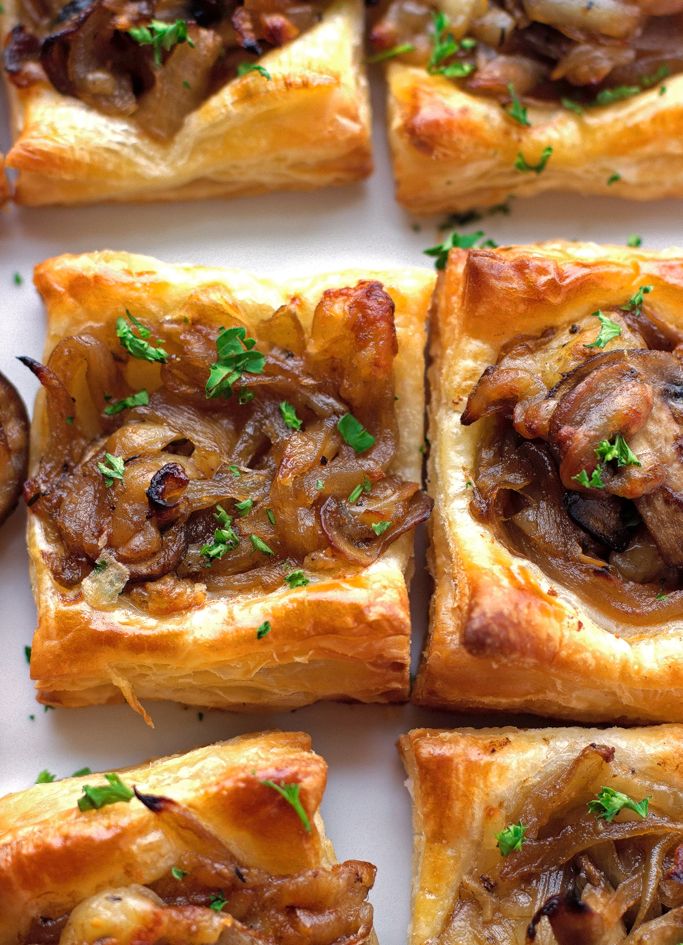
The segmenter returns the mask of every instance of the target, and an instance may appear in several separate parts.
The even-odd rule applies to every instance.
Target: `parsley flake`
[[[254,549],[268,555],[274,555],[275,553],[269,546],[269,545],[258,536],[252,533],[249,537],[251,542]]]
[[[606,462],[616,460],[619,467],[634,465],[641,466],[642,464],[633,452],[622,435],[617,433],[612,444],[609,440],[601,441],[595,451],[596,456]]]
[[[232,519],[221,505],[216,505],[214,517],[220,526],[214,530],[213,540],[203,545],[199,552],[205,559],[206,567],[210,567],[213,561],[222,559],[226,553],[235,549],[239,543],[239,537],[232,527]]]
[[[285,583],[291,588],[303,587],[309,584],[310,580],[306,576],[303,570],[299,569],[291,572],[284,578]]]
[[[363,481],[356,486],[354,488],[348,497],[348,502],[352,504],[356,503],[363,493],[369,494],[372,489],[372,484],[370,480],[367,476],[364,476]]]
[[[605,484],[602,478],[603,466],[598,464],[589,477],[585,469],[581,470],[578,474],[571,478],[579,483],[578,484],[587,489],[590,488],[601,489],[605,488]]]
[[[105,774],[104,778],[109,784],[95,787],[85,784],[82,788],[84,796],[78,799],[78,808],[83,812],[90,810],[98,810],[105,806],[121,802],[129,803],[134,796],[134,791],[121,781],[119,774]]]
[[[110,404],[104,408],[105,415],[112,416],[117,414],[128,408],[149,404],[149,395],[147,391],[143,390]]]
[[[523,844],[525,840],[526,827],[519,823],[509,825],[496,835],[497,846],[502,856],[506,856],[515,851],[521,850]]]
[[[316,490],[320,491],[324,489],[324,483],[322,479],[317,479],[315,485]]]
[[[514,166],[518,171],[526,173],[536,173],[537,175],[544,171],[549,160],[553,153],[553,146],[546,146],[543,150],[539,160],[536,164],[530,164],[521,152],[518,153]]]
[[[17,270],[13,276],[13,281],[16,286],[20,286],[23,284],[24,280],[23,276]]]
[[[271,508],[267,508],[266,511],[266,515],[271,525],[275,526],[276,522],[275,514]]]
[[[642,237],[637,234],[631,234],[627,240],[627,246],[631,248],[638,248],[642,246]]]
[[[253,499],[248,499],[235,503],[235,508],[238,512],[241,517],[246,515],[250,512],[252,508],[254,503]]]
[[[211,898],[209,908],[216,912],[221,912],[227,903],[227,901],[222,893],[216,895]]]
[[[286,401],[282,401],[279,405],[280,411],[286,426],[294,430],[300,430],[302,426],[302,422],[300,418],[298,418],[295,407]]]
[[[473,44],[472,40],[457,41],[448,29],[449,23],[448,17],[440,11],[433,14],[434,37],[432,53],[427,68],[428,73],[442,75],[448,78],[462,78],[471,74],[475,69],[474,64],[462,61],[446,64],[447,60],[461,51],[471,49]]]
[[[178,44],[187,43],[191,48],[195,45],[188,33],[188,22],[183,19],[177,19],[173,24],[167,23],[157,20],[153,20],[146,26],[133,27],[128,30],[129,35],[140,45],[152,45],[154,61],[157,66],[161,65],[163,51],[168,51]]]
[[[592,317],[597,317],[600,323],[600,327],[598,335],[594,341],[584,346],[588,348],[593,348],[604,349],[609,342],[622,334],[622,329],[620,325],[603,314],[601,310],[592,313]]]
[[[510,105],[505,108],[506,113],[514,120],[523,126],[530,127],[531,123],[528,118],[528,113],[527,108],[523,106],[515,90],[513,83],[508,83],[507,89],[511,99]]]
[[[627,310],[636,312],[639,315],[644,301],[644,295],[648,294],[653,291],[653,285],[646,285],[640,287],[636,293],[629,299],[625,306]]]
[[[209,377],[206,382],[205,389],[206,398],[210,398],[222,395],[228,397],[232,394],[233,385],[242,377],[243,373],[262,374],[265,366],[266,357],[255,349],[256,340],[247,336],[245,327],[220,328],[216,343],[217,351],[217,362],[211,365]]]
[[[241,478],[241,472],[238,466],[234,465],[229,465],[228,468],[231,473],[237,478]]]
[[[613,172],[610,176],[607,181],[607,186],[611,186],[617,182],[621,181],[622,179],[621,175],[617,172]]]
[[[240,389],[238,396],[238,402],[240,405],[244,405],[252,401],[255,395],[253,391],[246,389]]]
[[[296,812],[305,828],[306,832],[311,832],[311,823],[300,799],[300,783],[294,783],[288,784],[282,783],[278,784],[272,780],[264,780],[259,783],[274,790],[288,802]]]
[[[97,467],[104,479],[105,487],[109,488],[113,485],[115,480],[123,481],[125,468],[123,458],[105,452],[105,462],[98,462]]]
[[[469,249],[473,247],[486,235],[480,230],[473,233],[467,234],[461,234],[454,230],[442,243],[424,250],[424,254],[435,258],[435,269],[442,270],[445,268],[450,250],[454,248],[465,249]],[[486,244],[495,246],[492,241],[486,241]]]
[[[647,797],[637,803],[627,795],[612,788],[603,786],[595,799],[588,802],[588,812],[595,814],[598,819],[603,819],[610,824],[618,813],[624,809],[632,810],[642,818],[647,817],[650,799]]]
[[[266,620],[257,628],[256,635],[257,639],[261,639],[271,632],[271,626],[270,622]]]
[[[580,104],[574,100],[567,97],[561,98],[561,103],[564,108],[578,115],[582,115],[586,112]]]
[[[181,881],[184,877],[188,875],[188,872],[178,867],[171,867],[171,873],[172,877],[178,881]]]
[[[108,564],[107,559],[99,559],[94,562],[93,568],[94,573],[102,573],[107,568]]]
[[[71,777],[81,777],[93,774],[91,768],[86,766],[72,773]]]
[[[237,75],[242,76],[249,73],[256,72],[267,80],[271,80],[272,77],[269,71],[261,65],[257,63],[243,63],[237,66]]]
[[[369,64],[375,64],[381,62],[409,53],[413,52],[415,48],[413,44],[409,43],[405,43],[383,50],[379,51],[367,57],[365,61]]]
[[[35,781],[36,784],[53,783],[56,779],[56,775],[52,773],[48,770],[44,768],[38,775]]]
[[[341,417],[337,424],[337,428],[345,443],[349,445],[358,453],[364,452],[371,448],[375,442],[375,437],[371,435],[363,425],[351,414],[347,413]]]
[[[372,523],[371,527],[376,536],[380,536],[391,527],[392,523],[391,521],[381,521],[376,523]]]
[[[32,652],[32,647],[30,646],[24,646],[24,652],[26,663],[30,665],[31,658]]]
[[[147,340],[152,333],[149,329],[126,309],[126,316],[130,322],[130,326],[122,316],[118,318],[116,324],[116,333],[121,345],[131,356],[152,362],[166,362],[168,357],[167,353],[163,348],[152,346]]]

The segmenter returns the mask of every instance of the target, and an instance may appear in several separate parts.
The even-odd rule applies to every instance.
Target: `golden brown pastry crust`
[[[623,638],[606,628],[607,619],[575,594],[551,581],[537,565],[508,551],[470,512],[471,491],[467,486],[473,471],[481,427],[462,427],[459,417],[469,392],[506,340],[521,334],[536,334],[545,328],[611,305],[619,306],[644,284],[652,284],[652,311],[679,327],[683,326],[683,258],[680,251],[653,252],[562,242],[497,250],[453,251],[437,293],[437,312],[432,345],[429,480],[435,507],[431,520],[430,566],[435,579],[429,634],[413,700],[427,706],[526,711],[582,721],[683,721],[683,619],[643,628],[643,632]]]
[[[630,730],[566,728],[522,730],[513,727],[451,730],[416,729],[401,737],[399,747],[409,778],[408,784],[413,797],[414,849],[413,906],[410,945],[423,945],[436,940],[453,907],[461,879],[475,863],[483,845],[495,847],[497,833],[510,822],[509,813],[517,807],[520,795],[533,788],[534,782],[543,776],[544,769],[569,763],[592,741],[615,747],[618,760],[659,785],[681,787],[682,770],[683,728],[677,724]],[[473,945],[463,941],[458,945]]]
[[[159,143],[141,132],[134,121],[105,115],[74,98],[61,95],[49,84],[39,83],[20,90],[8,82],[14,129],[14,145],[7,157],[8,166],[19,170],[15,191],[16,202],[29,205],[60,204],[130,200],[171,200],[244,194],[272,190],[310,189],[363,179],[371,172],[370,113],[366,79],[361,64],[363,9],[361,0],[334,0],[320,23],[291,43],[266,54],[260,61],[273,77],[269,82],[253,71],[230,82],[189,115],[179,133],[168,143]],[[18,19],[18,0],[8,0],[4,21],[5,31]]]
[[[456,211],[503,202],[511,195],[527,196],[551,190],[561,190],[645,200],[683,195],[683,152],[680,143],[683,132],[683,74],[666,79],[666,93],[660,96],[658,87],[612,105],[591,109],[580,116],[564,108],[529,107],[530,128],[509,119],[498,102],[467,92],[445,77],[429,75],[425,69],[396,62],[388,66],[389,98],[388,124],[398,201],[415,213]],[[520,151],[531,165],[536,163],[547,145],[554,149],[543,173],[522,173],[515,168],[515,159]],[[608,179],[616,172],[622,178],[609,186]]]
[[[388,702],[407,699],[410,640],[410,622],[405,574],[411,567],[413,539],[410,533],[396,541],[374,564],[350,578],[321,580],[304,587],[229,599],[212,596],[201,607],[166,617],[153,617],[127,601],[111,610],[94,610],[79,594],[59,587],[42,557],[50,545],[39,517],[29,516],[28,539],[33,585],[39,611],[30,667],[42,701],[66,707],[120,701],[122,694],[134,706],[139,698],[164,699],[215,707],[296,707],[322,698]],[[79,256],[61,256],[37,266],[35,281],[48,309],[47,354],[61,337],[115,319],[126,306],[152,326],[189,300],[200,306],[206,301],[203,317],[219,325],[230,307],[247,326],[268,315],[295,294],[303,299],[301,316],[305,326],[324,289],[355,284],[359,278],[379,278],[394,300],[399,352],[395,362],[396,408],[401,438],[393,470],[408,480],[420,481],[424,399],[421,365],[425,333],[425,320],[433,285],[432,274],[419,268],[380,273],[343,272],[276,284],[240,271],[164,264],[148,257],[108,252]],[[40,455],[45,419],[40,395],[33,425],[33,464]],[[255,629],[269,619],[273,632],[257,641]]]
[[[190,808],[227,843],[237,860],[244,866],[256,867],[280,877],[336,861],[318,810],[325,789],[327,766],[312,750],[309,735],[293,732],[264,732],[240,737],[180,755],[159,759],[121,772],[126,785],[137,785],[142,792],[166,796]],[[0,945],[13,945],[38,913],[60,915],[95,893],[111,887],[153,883],[171,870],[181,851],[155,821],[155,816],[136,800],[111,805],[96,811],[81,812],[76,805],[85,783],[102,783],[97,774],[39,785],[0,799]],[[300,798],[313,826],[308,834],[294,809],[275,792],[259,783],[268,779],[300,784]]]

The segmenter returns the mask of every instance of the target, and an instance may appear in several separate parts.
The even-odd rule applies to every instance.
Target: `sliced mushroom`
[[[0,525],[4,522],[16,507],[21,493],[27,470],[29,422],[25,407],[16,389],[4,375],[0,374]]]

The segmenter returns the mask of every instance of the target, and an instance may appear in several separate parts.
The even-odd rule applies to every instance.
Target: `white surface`
[[[43,767],[62,777],[87,764],[94,770],[107,770],[158,755],[184,750],[244,732],[271,727],[307,730],[331,769],[323,811],[339,856],[370,859],[380,868],[373,898],[381,945],[405,943],[409,914],[411,844],[410,805],[394,744],[397,736],[415,725],[458,725],[463,718],[419,711],[410,707],[316,706],[290,714],[233,715],[208,711],[200,722],[196,711],[169,704],[148,704],[157,726],[153,732],[125,706],[48,711],[35,704],[23,647],[30,643],[35,616],[29,585],[24,537],[25,513],[20,508],[0,533],[0,793],[29,786]],[[44,331],[43,312],[31,284],[32,266],[54,254],[109,248],[149,253],[165,260],[240,266],[271,277],[365,265],[372,267],[428,262],[420,251],[437,241],[435,221],[421,221],[421,229],[394,203],[384,138],[378,119],[375,138],[377,172],[368,183],[325,192],[275,195],[221,202],[0,212],[0,290],[2,301],[0,370],[13,380],[29,404],[37,384],[15,358],[19,354],[41,357]],[[630,233],[639,233],[648,248],[683,243],[683,203],[636,204],[616,200],[554,196],[514,202],[510,217],[494,216],[476,225],[500,242],[521,242],[558,237],[624,242]],[[428,588],[423,559],[419,554],[413,596],[415,661],[426,621]],[[6,121],[0,102],[0,149],[7,150]],[[381,95],[375,94],[376,114],[381,119]],[[14,272],[23,274],[24,285],[14,286]]]

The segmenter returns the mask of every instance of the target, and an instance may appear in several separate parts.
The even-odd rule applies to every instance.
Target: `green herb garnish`
[[[92,771],[90,767],[86,766],[72,773],[71,777],[81,777],[91,775]]]
[[[369,494],[372,489],[372,484],[370,480],[367,476],[364,476],[362,482],[356,486],[354,488],[348,497],[348,503],[355,504],[363,493]]]
[[[52,773],[49,770],[45,769],[40,772],[35,781],[36,784],[53,783],[56,779],[56,775]]]
[[[240,389],[238,395],[238,402],[240,405],[244,405],[252,401],[255,395],[253,391],[246,389]]]
[[[256,633],[257,639],[261,639],[271,632],[271,625],[269,621],[264,621],[257,629]]]
[[[621,181],[622,177],[618,172],[613,172],[610,176],[607,181],[607,186],[611,186],[615,183]]]
[[[601,441],[595,451],[596,455],[606,463],[615,460],[617,461],[617,467],[623,467],[633,465],[641,466],[642,464],[633,452],[622,435],[617,433],[613,442],[606,440]]]
[[[266,511],[266,515],[271,525],[275,526],[276,522],[276,519],[273,511],[271,508],[267,508]]]
[[[630,298],[624,307],[627,310],[635,312],[636,314],[640,314],[640,311],[644,302],[644,295],[648,294],[653,291],[653,285],[646,285],[640,287],[636,293]]]
[[[372,523],[371,527],[376,536],[380,536],[391,527],[392,523],[391,521],[381,521],[376,523]]]
[[[287,784],[283,783],[278,784],[271,780],[264,780],[259,783],[274,790],[281,796],[291,805],[298,815],[307,833],[311,831],[311,824],[308,816],[300,800],[300,784],[296,783]]]
[[[481,230],[468,234],[461,234],[454,230],[442,243],[424,250],[424,254],[435,258],[435,269],[442,270],[445,268],[450,250],[454,248],[469,249],[475,246],[486,235]]]
[[[235,503],[235,508],[238,512],[241,517],[247,515],[251,510],[253,506],[254,502],[252,499],[248,499]]]
[[[580,104],[574,100],[567,97],[561,98],[561,103],[564,108],[578,115],[582,115],[586,112]]]
[[[205,386],[206,397],[210,398],[222,395],[229,397],[232,393],[233,385],[242,377],[243,373],[262,374],[267,358],[255,349],[256,340],[247,336],[245,327],[239,326],[226,329],[221,328],[216,341],[217,353],[217,362],[211,365],[209,377]]]
[[[588,812],[595,814],[598,818],[610,823],[622,809],[632,810],[642,818],[646,817],[648,813],[649,801],[648,796],[639,802],[635,801],[627,795],[612,788],[603,786],[595,799],[588,802]]]
[[[271,80],[272,77],[269,71],[261,65],[257,63],[243,63],[237,66],[237,75],[242,76],[252,72],[256,72],[262,76],[267,80]]]
[[[220,525],[215,529],[212,541],[203,545],[199,552],[206,560],[206,566],[210,567],[213,561],[222,559],[226,553],[235,549],[239,543],[239,537],[232,526],[232,519],[221,505],[217,505],[214,517]]]
[[[521,823],[512,824],[504,828],[501,832],[496,835],[497,845],[502,856],[506,856],[515,851],[521,850],[523,844],[525,839],[526,828]]]
[[[122,316],[118,318],[116,324],[116,333],[123,348],[134,357],[152,362],[166,362],[168,355],[164,348],[152,346],[147,340],[151,335],[151,331],[126,309],[126,315],[130,322],[130,326]]]
[[[509,106],[505,108],[506,113],[514,120],[523,126],[531,127],[531,123],[528,118],[528,113],[527,108],[523,106],[519,98],[516,93],[513,83],[508,83],[507,87],[511,102]]]
[[[84,796],[78,799],[78,807],[83,812],[90,810],[98,810],[105,806],[121,802],[129,803],[134,796],[133,790],[123,783],[118,774],[105,774],[104,778],[109,784],[101,786],[84,785],[82,789]]]
[[[585,469],[581,470],[578,474],[571,478],[584,488],[590,488],[601,489],[605,488],[605,484],[602,478],[603,466],[598,464],[589,476]]]
[[[13,277],[13,281],[16,286],[20,286],[23,284],[24,280],[22,275],[18,271],[14,273]]]
[[[627,246],[631,248],[638,248],[642,246],[642,237],[637,234],[631,234],[627,240]]]
[[[254,549],[268,555],[274,555],[275,553],[268,545],[268,544],[255,534],[251,534],[249,537],[251,542]]]
[[[149,393],[144,389],[134,394],[110,404],[104,408],[105,415],[112,416],[117,414],[128,408],[149,404]]]
[[[216,912],[221,912],[227,903],[227,898],[226,900],[222,893],[213,896],[210,902],[209,908]]]
[[[280,411],[286,426],[294,430],[300,430],[302,426],[302,422],[300,418],[298,418],[295,407],[286,401],[282,401],[279,405]]]
[[[24,646],[24,652],[26,663],[30,665],[31,658],[32,652],[32,647],[30,646]]]
[[[371,435],[363,425],[351,414],[348,413],[341,417],[337,424],[337,428],[345,443],[349,445],[358,453],[364,452],[372,447],[375,442],[375,437]]]
[[[154,61],[157,66],[161,65],[163,51],[168,51],[178,44],[187,43],[191,48],[195,45],[188,33],[188,22],[183,19],[178,19],[172,24],[153,19],[147,26],[132,27],[128,31],[129,35],[140,45],[152,45]]]
[[[609,342],[622,334],[622,329],[620,325],[603,314],[601,310],[592,313],[592,317],[597,317],[600,323],[600,327],[598,335],[594,341],[584,346],[588,348],[593,348],[604,349]]]
[[[303,570],[298,569],[285,576],[284,581],[291,589],[308,585],[310,581],[306,576]]]
[[[414,51],[415,47],[409,43],[403,43],[395,46],[389,49],[379,51],[367,57],[365,61],[369,64],[374,64],[394,58]]]
[[[458,42],[448,30],[449,22],[448,18],[442,11],[433,14],[434,37],[432,53],[426,70],[431,74],[439,74],[449,78],[462,78],[471,74],[475,68],[473,64],[465,62],[457,62],[446,65],[445,61],[464,49],[470,49],[474,46],[472,40]]]
[[[171,867],[171,874],[174,879],[181,881],[184,877],[188,875],[188,872],[178,867]]]
[[[539,160],[536,164],[530,164],[521,152],[518,153],[514,166],[518,171],[526,173],[532,172],[538,174],[544,171],[549,160],[553,153],[553,146],[546,146],[543,151]]]
[[[94,562],[93,569],[94,573],[101,573],[107,568],[108,564],[107,559],[99,559]]]
[[[110,488],[116,480],[122,481],[124,476],[125,467],[123,458],[115,456],[105,451],[105,462],[98,462],[97,467],[104,479],[106,489]]]

